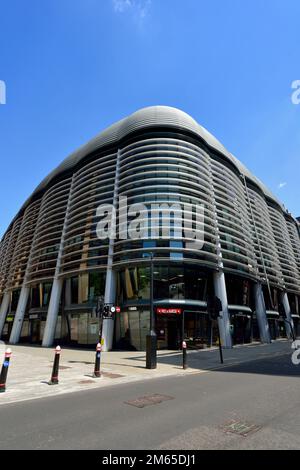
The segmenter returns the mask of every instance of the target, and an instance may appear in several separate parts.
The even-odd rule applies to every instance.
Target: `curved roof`
[[[153,126],[168,126],[187,130],[201,137],[209,146],[222,154],[232,163],[238,168],[238,170],[259,187],[267,197],[271,199],[280,206],[285,212],[285,209],[281,202],[269,191],[261,181],[257,178],[236,158],[209,132],[204,127],[199,124],[188,114],[176,108],[165,106],[152,106],[141,109],[112,125],[100,133],[86,144],[82,146],[70,155],[41,182],[23,206],[21,210],[25,208],[34,195],[46,188],[52,180],[64,172],[71,169],[90,153],[107,145],[116,143],[127,135],[134,131]]]

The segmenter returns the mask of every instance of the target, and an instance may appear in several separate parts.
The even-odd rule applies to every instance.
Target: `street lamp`
[[[154,290],[153,267],[153,253],[150,253],[150,331],[146,338],[146,369],[157,369],[157,337],[155,329],[155,325],[154,300]]]

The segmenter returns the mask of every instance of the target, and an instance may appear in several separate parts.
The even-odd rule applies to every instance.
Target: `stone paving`
[[[158,351],[158,369],[151,370],[145,369],[145,353],[132,351],[115,351],[101,353],[101,366],[102,376],[98,379],[93,378],[95,351],[89,350],[63,348],[61,354],[59,378],[59,384],[51,386],[46,383],[50,380],[54,355],[54,348],[46,348],[16,345],[11,346],[12,352],[11,362],[8,373],[6,392],[0,394],[0,405],[67,393],[108,386],[116,386],[123,383],[174,375],[182,376],[186,374],[198,374],[228,366],[261,358],[273,356],[276,361],[276,355],[292,354],[291,341],[280,340],[268,345],[255,343],[250,345],[236,346],[232,349],[224,350],[224,366],[220,364],[219,352],[217,348],[195,351],[188,351],[188,370],[182,370],[182,355],[180,351]],[[3,358],[3,345],[0,352]]]

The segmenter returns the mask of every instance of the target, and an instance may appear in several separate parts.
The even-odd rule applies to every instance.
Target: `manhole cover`
[[[140,397],[134,400],[123,402],[126,404],[140,408],[143,408],[147,406],[154,405],[167,401],[174,399],[175,398],[167,395],[156,394],[152,394],[154,395],[143,396],[145,397]]]
[[[124,375],[119,374],[115,373],[105,372],[101,372],[101,373],[104,377],[108,377],[109,378],[114,379],[122,377],[124,377]]]
[[[80,384],[93,384],[96,382],[92,380],[83,380],[78,382]]]
[[[251,433],[257,432],[257,431],[261,429],[261,427],[247,422],[234,420],[230,422],[223,426],[224,433],[225,432],[232,433],[245,437]]]

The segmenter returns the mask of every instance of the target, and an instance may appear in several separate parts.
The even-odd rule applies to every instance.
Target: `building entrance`
[[[252,337],[252,319],[251,315],[248,315],[239,313],[237,314],[232,314],[231,317],[233,344],[244,344],[251,343]]]
[[[210,347],[214,341],[214,334],[211,322],[207,313],[206,312],[185,310],[181,309],[168,309],[158,308],[156,314],[156,328],[158,344],[158,349],[180,349],[183,336],[182,331],[184,322],[184,339],[190,349],[200,349]]]
[[[158,316],[156,323],[157,343],[159,349],[165,349],[176,350],[180,348],[181,338],[182,333],[181,322],[181,315],[179,318],[177,317]]]

